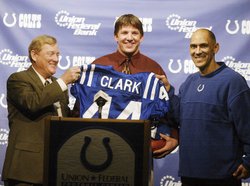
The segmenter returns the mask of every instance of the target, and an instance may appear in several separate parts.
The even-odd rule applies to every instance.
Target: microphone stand
[[[102,109],[105,104],[107,101],[108,100],[106,100],[102,97],[98,97],[95,102],[97,103],[98,107],[98,118],[102,119]]]

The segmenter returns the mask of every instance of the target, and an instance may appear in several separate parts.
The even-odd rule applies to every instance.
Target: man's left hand
[[[162,158],[171,153],[178,145],[178,140],[177,138],[162,134],[160,134],[161,138],[165,139],[166,141],[166,143],[164,147],[158,150],[155,150],[153,153],[153,157],[158,159],[161,158]]]

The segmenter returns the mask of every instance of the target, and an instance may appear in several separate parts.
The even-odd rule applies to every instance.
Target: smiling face
[[[202,74],[207,74],[215,70],[216,69],[217,65],[215,61],[215,54],[218,52],[219,48],[219,44],[217,43],[215,38],[213,34],[209,31],[205,29],[202,29],[195,31],[192,36],[190,42],[190,54],[195,65],[199,70]]]
[[[57,66],[59,61],[59,49],[58,47],[56,38],[53,37],[48,35],[42,35],[33,39],[29,47],[29,57],[33,67],[34,67],[36,71],[46,79],[50,77],[54,74],[56,73]]]
[[[142,42],[143,38],[143,37],[138,29],[132,26],[122,26],[118,32],[115,36],[115,40],[117,41],[118,47],[118,51],[125,56],[126,56],[130,57],[138,53],[140,44]]]
[[[144,35],[142,22],[141,22],[139,18],[132,14],[124,14],[117,19],[115,23],[114,30],[114,37],[118,45],[117,48],[119,52],[123,55],[127,57],[131,57],[137,53],[138,53],[140,44],[143,40],[143,35]]]
[[[59,49],[56,43],[53,45],[45,44],[40,48],[42,49],[38,52],[34,50],[31,51],[31,53],[33,61],[33,66],[39,74],[41,74],[45,79],[51,77],[54,73],[55,75],[57,67],[59,60]]]

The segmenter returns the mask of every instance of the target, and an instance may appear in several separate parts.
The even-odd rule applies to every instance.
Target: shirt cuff
[[[62,91],[66,91],[68,88],[64,81],[60,78],[58,78],[57,81],[62,90]]]

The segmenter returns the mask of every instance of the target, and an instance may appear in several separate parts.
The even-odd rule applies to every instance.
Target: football
[[[166,140],[164,139],[155,139],[151,138],[151,144],[152,152],[154,152],[156,150],[160,149],[164,147],[166,143]]]

